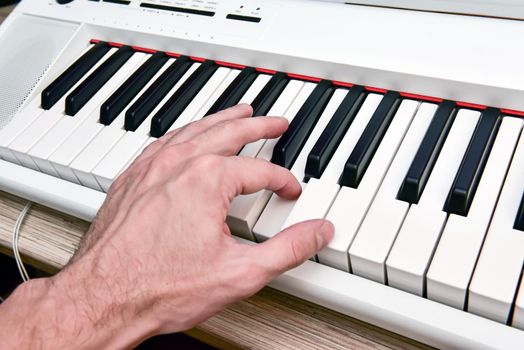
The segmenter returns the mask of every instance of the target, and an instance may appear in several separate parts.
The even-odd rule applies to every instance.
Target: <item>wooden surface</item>
[[[207,343],[223,349],[249,348],[254,349],[387,349],[413,349],[424,348],[423,345],[379,328],[272,289],[266,288],[254,296],[231,306],[187,333]],[[34,205],[22,225],[20,241],[20,248],[25,262],[51,273],[55,272],[65,265],[74,252],[89,224],[80,220],[38,205]],[[0,249],[3,253],[11,255],[11,231],[19,213],[25,204],[24,200],[0,191]],[[0,8],[0,22],[12,10],[13,6]]]

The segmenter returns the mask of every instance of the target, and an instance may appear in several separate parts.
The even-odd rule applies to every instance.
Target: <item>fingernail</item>
[[[325,220],[323,224],[320,227],[318,231],[316,236],[317,240],[317,245],[320,249],[326,246],[331,240],[334,234],[334,227],[332,223],[326,220]]]

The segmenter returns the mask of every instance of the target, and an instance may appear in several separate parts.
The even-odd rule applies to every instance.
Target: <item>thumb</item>
[[[301,264],[313,256],[327,245],[334,235],[334,227],[332,223],[323,219],[317,219],[298,223],[287,228],[272,238],[262,243],[252,247],[256,252],[252,255],[258,260],[258,264],[266,267],[269,273],[269,278],[271,279],[284,272]]]

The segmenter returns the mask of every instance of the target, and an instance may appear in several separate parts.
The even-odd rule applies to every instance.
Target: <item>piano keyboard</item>
[[[154,140],[172,130],[239,103],[252,104],[254,116],[281,115],[289,120],[289,128],[279,139],[263,140],[246,145],[239,155],[270,161],[289,169],[302,185],[303,193],[297,201],[283,200],[267,191],[235,198],[226,220],[236,235],[254,241],[264,241],[288,226],[303,220],[325,217],[335,223],[335,239],[316,257],[319,263],[524,330],[524,287],[520,289],[524,253],[524,119],[505,110],[297,75],[217,61],[93,40],[81,55],[19,113],[0,133],[0,155],[4,160],[105,193],[116,177]]]

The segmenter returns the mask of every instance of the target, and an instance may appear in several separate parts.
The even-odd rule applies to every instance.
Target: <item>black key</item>
[[[334,92],[334,88],[331,82],[327,80],[322,80],[317,85],[293,119],[285,133],[282,135],[274,147],[271,162],[290,169],[304,144],[309,136]]]
[[[402,184],[398,195],[398,199],[411,203],[418,203],[421,195],[424,189],[430,174],[439,155],[456,115],[457,107],[455,102],[446,100],[442,102],[439,106],[426,133]]]
[[[360,138],[348,159],[344,167],[343,173],[339,185],[357,188],[378,147],[398,108],[401,100],[399,92],[389,91],[385,95],[374,113]]]
[[[287,74],[282,72],[277,72],[279,73],[274,74],[267,84],[265,86],[253,101],[251,105],[253,109],[253,116],[259,116],[266,115],[287,85],[289,81]]]
[[[57,78],[48,86],[44,89],[41,95],[41,104],[42,108],[48,110],[74,86],[110,49],[110,46],[105,42],[98,42],[71,65]]]
[[[305,181],[308,181],[310,177],[320,178],[337,148],[361,107],[366,95],[364,87],[360,86],[353,86],[339,106],[331,119],[312,149],[308,156],[305,172]]]
[[[169,92],[183,76],[191,66],[194,63],[186,56],[181,56],[164,71],[161,75],[135,102],[126,112],[125,123],[125,130],[130,131],[135,131],[140,125]]]
[[[519,207],[517,211],[517,215],[515,223],[514,228],[518,230],[524,231],[524,192],[519,206]]]
[[[173,95],[159,110],[152,119],[150,136],[156,137],[160,137],[166,133],[166,132],[173,123],[181,114],[219,67],[212,61],[206,60],[195,71],[180,87]]]
[[[90,75],[72,92],[66,97],[65,106],[65,111],[67,115],[74,116],[99,90],[127,61],[133,54],[134,50],[129,46],[122,46],[103,63]]]
[[[233,106],[237,104],[252,84],[257,77],[258,73],[255,68],[251,67],[244,68],[220,96],[210,109],[206,114],[206,116],[210,115],[222,110]]]
[[[100,115],[100,120],[102,124],[108,125],[114,121],[117,117],[131,101],[164,65],[168,58],[163,52],[156,52],[131,75],[101,106]]]
[[[472,202],[479,182],[498,130],[501,123],[500,110],[495,108],[487,108],[482,114],[461,164],[446,202],[445,212],[466,216]]]

